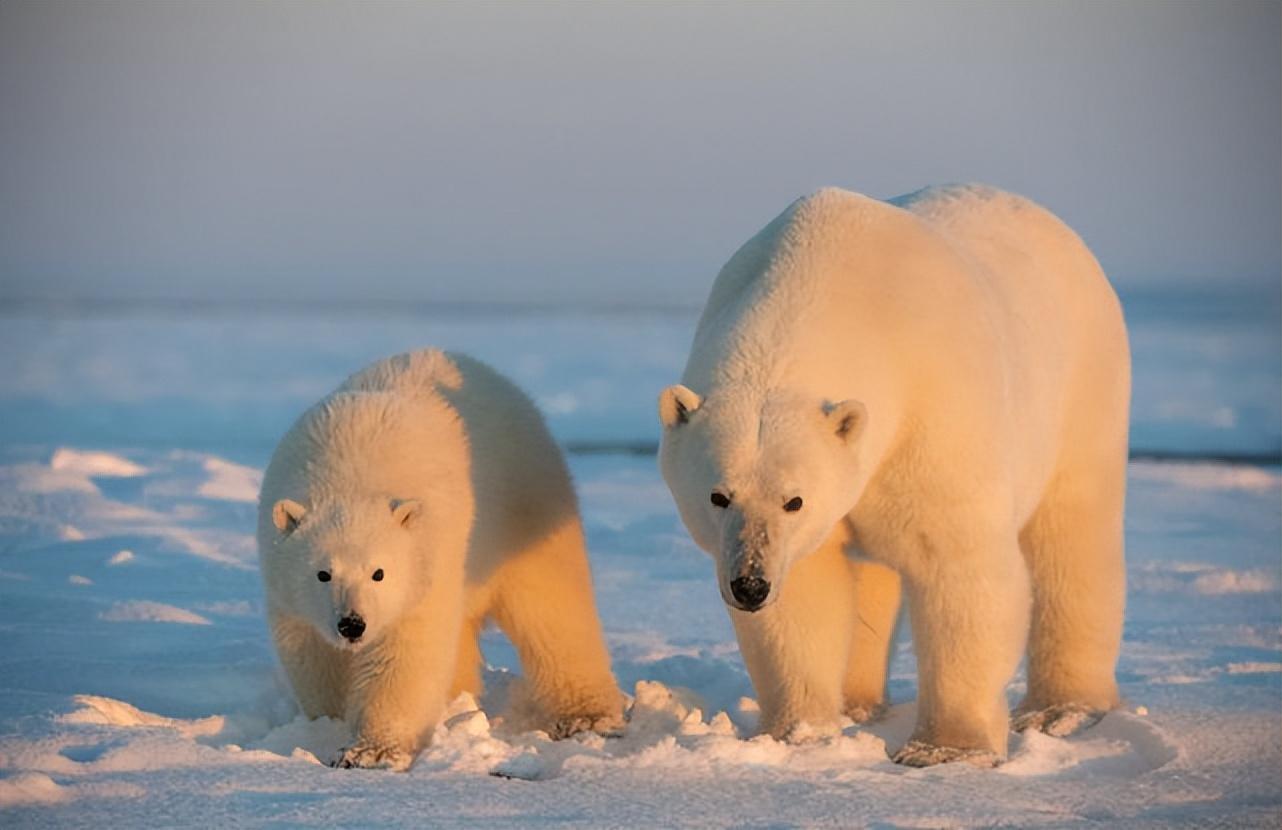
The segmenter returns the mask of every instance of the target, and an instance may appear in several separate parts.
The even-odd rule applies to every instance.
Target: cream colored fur
[[[494,619],[516,645],[526,678],[527,705],[543,728],[558,738],[585,729],[608,731],[620,728],[622,698],[613,679],[596,612],[576,498],[563,459],[532,403],[515,386],[478,361],[429,349],[391,358],[364,369],[303,415],[282,440],[266,472],[260,500],[258,539],[269,621],[279,656],[305,714],[345,718],[355,731],[355,741],[335,762],[341,765],[407,767],[456,693],[481,691],[478,634],[487,620]],[[337,634],[338,620],[356,612],[368,628],[353,644]],[[319,570],[331,574],[328,583],[317,580]]]
[[[660,395],[661,467],[691,536],[713,557],[747,667],[762,702],[762,729],[779,737],[831,724],[843,712],[866,717],[884,701],[886,660],[903,582],[920,670],[917,731],[896,759],[914,766],[958,759],[989,763],[1005,755],[1010,721],[1003,690],[1028,646],[1029,686],[1016,726],[1062,731],[1065,724],[1118,705],[1114,672],[1123,621],[1124,583],[1122,532],[1130,377],[1127,337],[1117,298],[1093,257],[1077,236],[1049,212],[1017,196],[976,185],[928,189],[887,203],[837,189],[825,189],[794,204],[739,250],[720,272],[700,321],[683,380]],[[765,605],[750,614],[732,593],[732,580],[751,576],[770,583]],[[727,506],[710,503],[715,489]],[[783,509],[800,496],[801,509]]]

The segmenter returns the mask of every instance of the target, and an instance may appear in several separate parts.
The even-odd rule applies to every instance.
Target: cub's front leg
[[[350,667],[350,654],[327,642],[307,620],[271,614],[269,621],[275,647],[299,707],[308,718],[329,717],[340,718],[344,715]]]
[[[459,635],[457,619],[450,631],[429,628],[422,620],[405,620],[380,641],[358,652],[352,662],[346,720],[354,726],[355,740],[332,761],[332,767],[386,768],[401,771],[408,769],[419,751],[428,741],[444,710],[449,685],[452,681]]]

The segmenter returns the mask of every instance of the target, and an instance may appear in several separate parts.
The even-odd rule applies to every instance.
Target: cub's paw
[[[1012,729],[1017,732],[1023,732],[1031,729],[1042,732],[1053,737],[1066,737],[1094,725],[1104,716],[1105,712],[1080,703],[1063,703],[1040,709],[1018,713],[1012,722]]]
[[[339,756],[330,762],[330,766],[340,768],[389,769],[396,771],[406,771],[411,764],[414,756],[400,747],[374,745],[362,742],[341,750]]]
[[[802,745],[819,743],[841,734],[843,725],[839,720],[808,720],[800,721],[783,726],[777,726],[765,734],[770,734],[777,740],[781,742],[796,745]]]
[[[624,732],[625,721],[621,714],[608,714],[606,715],[565,715],[557,718],[552,722],[547,730],[549,737],[555,740],[562,740],[581,733],[592,732],[607,737],[618,737]]]
[[[978,749],[966,749],[938,746],[921,741],[913,740],[904,745],[891,759],[896,763],[912,767],[927,767],[945,763],[964,762],[983,768],[991,768],[997,766],[1002,760],[997,754],[991,751]]]

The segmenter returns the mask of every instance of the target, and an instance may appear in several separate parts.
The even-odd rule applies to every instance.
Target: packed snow
[[[892,667],[890,711],[870,724],[792,744],[752,735],[758,710],[706,557],[688,540],[647,448],[657,439],[653,396],[680,374],[694,314],[262,314],[218,313],[178,319],[149,312],[96,315],[9,310],[0,325],[0,348],[8,358],[0,388],[0,635],[0,824],[6,827],[296,825],[678,827],[1277,826],[1282,817],[1282,580],[1280,574],[1282,471],[1275,463],[1133,462],[1128,510],[1129,605],[1119,676],[1127,705],[1067,739],[1035,733],[1012,737],[1010,760],[992,771],[959,764],[913,771],[888,761],[912,727],[916,679],[910,639],[901,631]],[[300,717],[276,668],[265,626],[252,536],[260,471],[276,439],[309,402],[374,357],[422,345],[462,349],[490,362],[528,388],[568,447],[587,529],[600,608],[619,683],[631,697],[628,728],[618,737],[583,736],[559,743],[506,721],[506,697],[520,666],[505,637],[486,633],[486,693],[456,701],[409,773],[331,769],[325,764],[349,738],[344,723]],[[1232,313],[1131,309],[1136,365],[1135,446],[1172,454],[1277,455],[1280,399],[1276,307],[1249,303]]]

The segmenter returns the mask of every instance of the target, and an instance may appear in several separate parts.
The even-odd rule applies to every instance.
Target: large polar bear
[[[692,538],[716,560],[718,582],[761,704],[761,729],[782,738],[804,725],[830,726],[843,713],[864,718],[884,702],[888,647],[903,581],[920,673],[916,731],[895,760],[917,766],[960,759],[993,764],[1006,754],[1009,715],[1004,690],[1028,644],[1028,689],[1014,726],[1061,734],[1120,702],[1114,677],[1124,606],[1123,515],[1130,379],[1127,337],[1119,303],[1093,256],[1073,232],[1043,208],[1012,194],[974,185],[928,189],[887,202],[832,188],[798,200],[735,253],[717,277],[697,329],[682,383],[661,393],[661,468]]]
[[[265,473],[259,507],[258,540],[271,632],[294,693],[307,716],[345,717],[357,735],[335,765],[406,769],[455,694],[480,691],[478,632],[492,617],[514,642],[527,678],[527,707],[542,718],[542,726],[556,738],[584,729],[611,731],[621,726],[622,699],[612,675],[594,604],[576,497],[564,461],[533,404],[513,385],[480,361],[427,349],[383,360],[363,369],[303,415],[282,440]]]

